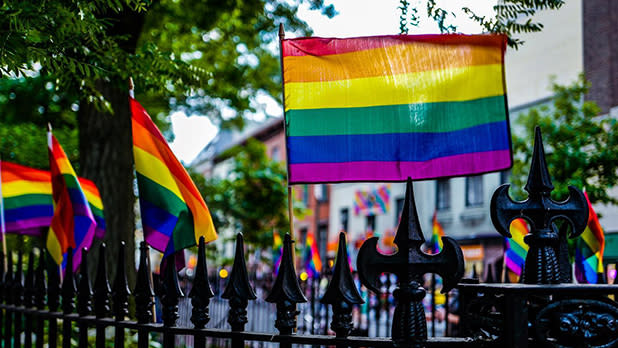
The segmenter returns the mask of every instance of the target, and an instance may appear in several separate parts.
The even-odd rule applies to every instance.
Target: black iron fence
[[[169,257],[155,296],[147,246],[142,242],[136,285],[130,292],[126,279],[124,245],[117,252],[116,277],[111,288],[105,267],[105,247],[101,245],[97,273],[92,286],[88,274],[88,255],[85,251],[78,280],[69,266],[61,280],[59,270],[47,263],[43,253],[30,253],[24,278],[22,251],[18,252],[16,265],[11,254],[6,265],[1,265],[0,300],[0,341],[3,347],[87,347],[128,346],[147,347],[153,342],[162,342],[163,347],[184,346],[207,347],[287,347],[304,345],[334,347],[589,347],[607,348],[618,346],[618,285],[571,285],[571,271],[565,251],[567,238],[580,234],[586,225],[588,208],[580,191],[571,187],[571,197],[565,202],[554,202],[550,195],[553,189],[544,159],[538,130],[527,188],[530,197],[525,202],[515,202],[508,195],[508,186],[499,187],[492,198],[491,211],[492,222],[500,233],[509,236],[508,227],[513,219],[525,218],[532,229],[525,241],[529,246],[521,284],[480,284],[473,279],[463,279],[463,257],[458,243],[447,237],[443,238],[444,249],[437,255],[427,255],[420,250],[424,241],[416,212],[412,185],[409,180],[401,221],[395,240],[398,250],[394,255],[381,255],[376,248],[377,238],[367,239],[359,251],[357,266],[359,283],[377,294],[393,290],[393,306],[380,294],[367,304],[373,311],[374,326],[363,327],[354,312],[367,298],[360,295],[347,260],[345,235],[341,234],[335,267],[326,289],[319,300],[319,304],[308,302],[294,269],[291,236],[285,236],[280,268],[267,296],[258,300],[250,281],[245,262],[242,235],[238,234],[234,264],[225,287],[216,298],[208,280],[204,241],[200,241],[194,281],[185,295],[180,288],[173,255]],[[442,290],[457,289],[459,304],[459,327],[452,337],[428,337],[426,312],[422,303],[427,291],[422,287],[424,274],[438,274],[442,279]],[[155,298],[160,303],[162,323],[154,323]],[[132,297],[136,313],[129,319],[129,301]],[[179,321],[179,306],[191,317]],[[396,284],[392,284],[391,277],[384,274],[396,274]],[[372,335],[389,337],[366,337],[372,329]],[[318,307],[320,324],[316,325]]]

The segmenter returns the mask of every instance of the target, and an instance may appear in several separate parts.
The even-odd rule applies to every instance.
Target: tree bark
[[[107,244],[108,255],[107,260],[110,279],[115,279],[115,260],[121,240],[126,242],[126,251],[127,276],[130,288],[132,289],[136,279],[135,256],[135,200],[133,180],[133,171],[134,165],[132,147],[131,117],[128,99],[128,81],[120,81],[118,77],[110,76],[108,81],[100,80],[96,82],[97,89],[111,105],[114,113],[98,110],[84,98],[81,102],[78,114],[80,165],[81,175],[93,181],[100,190],[103,204],[106,223],[106,233],[103,241]],[[144,24],[144,13],[126,11],[119,13],[109,13],[105,15],[113,24],[109,30],[112,35],[127,35],[128,39],[122,42],[121,47],[129,53],[134,53]],[[91,253],[89,257],[93,258],[92,266],[89,273],[93,274],[97,263],[98,253]]]

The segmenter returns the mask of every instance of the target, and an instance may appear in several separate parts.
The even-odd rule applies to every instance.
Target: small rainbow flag
[[[524,219],[518,218],[511,223],[510,228],[511,238],[505,238],[505,247],[504,260],[506,268],[519,276],[521,276],[529,246],[524,242],[524,238],[529,232],[527,225]]]
[[[156,249],[169,255],[177,251],[197,244],[202,235],[207,243],[214,240],[217,236],[209,211],[200,193],[183,166],[172,152],[163,136],[143,107],[134,98],[129,98],[132,116],[133,149],[139,194],[142,223],[146,242]]]
[[[371,189],[370,191],[356,191],[355,196],[354,207],[355,215],[372,215],[383,214],[387,212],[389,208],[390,190],[390,185],[381,185],[380,187]]]
[[[440,252],[443,247],[443,243],[441,237],[445,236],[443,228],[437,219],[437,212],[434,213],[432,220],[432,234],[430,242],[430,248],[432,254],[436,254]]]
[[[48,140],[52,193],[54,212],[47,237],[47,248],[55,262],[63,267],[67,267],[65,255],[69,247],[73,247],[73,270],[77,271],[82,259],[82,249],[90,247],[94,238],[96,223],[89,204],[79,181],[63,149],[51,132],[48,131]]]
[[[281,261],[282,253],[282,249],[283,245],[281,237],[277,231],[273,231],[273,256],[275,261],[273,265],[273,271],[278,269]]]
[[[50,172],[0,160],[0,171],[4,216],[6,224],[5,228],[7,233],[14,233],[35,236],[41,236],[43,231],[50,226],[53,215],[53,206],[51,176]],[[89,204],[97,225],[95,232],[95,237],[100,239],[104,238],[106,228],[101,197],[97,186],[90,180],[79,177],[78,180]]]
[[[603,256],[605,243],[604,232],[599,222],[598,217],[591,204],[586,193],[584,193],[588,202],[589,212],[589,217],[587,227],[576,241],[575,256],[575,272],[576,278],[579,283],[587,283],[592,284],[601,283],[598,274],[603,272]]]
[[[305,259],[306,267],[307,274],[311,277],[317,277],[322,270],[322,264],[317,245],[316,241],[314,237],[313,233],[309,232],[306,237]]]
[[[509,168],[512,164],[510,136],[504,79],[504,54],[506,46],[506,35],[408,35],[347,38],[307,38],[282,40],[282,61],[289,183],[308,183],[370,181],[403,181],[410,177],[415,180],[485,173]]]

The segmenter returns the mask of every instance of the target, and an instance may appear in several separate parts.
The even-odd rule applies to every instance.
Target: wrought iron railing
[[[317,335],[297,330],[298,304],[307,301],[299,285],[292,256],[292,238],[287,234],[284,240],[282,261],[274,284],[265,298],[276,313],[259,319],[247,314],[248,303],[256,299],[245,263],[242,235],[237,236],[235,260],[227,285],[216,303],[216,311],[227,311],[228,329],[205,327],[210,320],[209,307],[214,294],[208,280],[204,242],[200,240],[197,265],[192,287],[185,298],[180,288],[173,255],[167,262],[157,295],[162,309],[162,323],[153,323],[155,297],[147,246],[142,242],[136,284],[131,292],[127,283],[124,244],[117,252],[116,276],[112,288],[107,278],[105,245],[100,246],[96,277],[92,286],[87,271],[89,257],[85,251],[78,281],[69,266],[61,282],[57,267],[50,267],[43,254],[30,253],[24,280],[22,251],[18,252],[16,267],[8,256],[7,272],[1,275],[0,290],[0,342],[3,347],[53,347],[90,346],[91,339],[96,347],[126,347],[126,337],[136,335],[138,348],[148,347],[151,341],[162,341],[164,347],[191,344],[196,347],[288,347],[298,345],[349,347],[618,347],[618,305],[614,300],[618,293],[618,285],[570,285],[570,265],[564,261],[566,237],[555,224],[560,218],[565,226],[570,226],[571,236],[580,234],[587,220],[587,207],[579,190],[571,188],[571,197],[565,202],[552,202],[550,195],[553,188],[545,164],[540,135],[537,130],[534,153],[527,187],[530,199],[517,203],[508,196],[508,185],[498,188],[492,200],[491,218],[498,231],[507,236],[510,223],[514,218],[525,218],[531,226],[531,234],[525,239],[530,248],[524,268],[523,282],[516,284],[480,284],[473,280],[463,280],[463,259],[460,247],[450,238],[443,238],[444,249],[437,255],[427,255],[419,249],[424,242],[417,216],[411,182],[407,185],[405,205],[395,240],[398,250],[394,255],[382,255],[377,251],[375,238],[365,241],[358,254],[358,273],[361,283],[373,291],[381,292],[380,276],[385,273],[397,274],[397,285],[393,293],[396,303],[390,323],[392,337],[384,338],[350,336],[353,328],[352,309],[363,302],[351,274],[347,259],[345,235],[341,234],[337,259],[329,285],[321,299],[322,304],[331,306],[330,327],[335,335]],[[437,273],[443,278],[443,290],[458,288],[460,304],[460,337],[428,338],[425,312],[421,301],[425,296],[421,278],[427,273]],[[250,320],[273,320],[277,333],[244,330]],[[190,325],[177,326],[181,298],[183,307],[191,310]],[[135,303],[135,319],[129,319],[129,301],[132,296]]]

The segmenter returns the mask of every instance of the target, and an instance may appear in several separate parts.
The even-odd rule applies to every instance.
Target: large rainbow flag
[[[511,148],[504,76],[504,55],[507,37],[498,35],[454,35],[385,36],[350,38],[310,38],[288,39],[282,41],[282,56],[289,183],[347,182],[354,181],[402,181],[410,177],[414,180],[485,173],[509,168],[512,164]]]
[[[71,265],[66,265],[66,254],[68,247],[73,247],[73,270],[77,272],[82,258],[82,249],[90,247],[94,238],[96,223],[88,202],[69,160],[61,146],[50,131],[48,135],[48,140],[52,193],[54,212],[47,237],[47,248],[55,262],[64,268]]]
[[[41,236],[50,226],[53,215],[53,206],[51,176],[50,172],[0,160],[1,193],[3,200],[3,210],[5,221],[5,232],[36,236]],[[78,180],[89,204],[96,222],[95,237],[100,239],[104,238],[106,228],[101,197],[97,186],[90,180],[79,177]]]
[[[575,272],[576,278],[579,283],[588,283],[592,284],[601,283],[598,274],[603,272],[603,257],[605,242],[603,230],[599,222],[598,217],[591,204],[586,193],[584,193],[588,202],[589,212],[589,217],[587,227],[577,240],[575,250]]]
[[[206,242],[214,241],[217,237],[210,213],[200,193],[185,169],[172,152],[163,136],[143,107],[134,99],[130,97],[130,104],[132,115],[133,148],[137,178],[142,224],[146,242],[156,249],[168,255],[180,250],[197,244],[200,237],[204,237]]]
[[[322,264],[317,245],[316,241],[314,237],[313,233],[309,232],[306,237],[305,258],[306,270],[309,276],[313,278],[318,277],[322,269]]]
[[[529,232],[528,227],[524,219],[518,218],[511,223],[510,228],[511,238],[505,238],[505,245],[504,260],[506,268],[514,273],[518,276],[521,276],[529,246],[524,242],[524,238]]]
[[[432,234],[430,242],[430,247],[432,254],[436,254],[440,252],[443,247],[443,243],[441,237],[445,236],[443,228],[437,219],[437,212],[434,213],[432,220]]]

